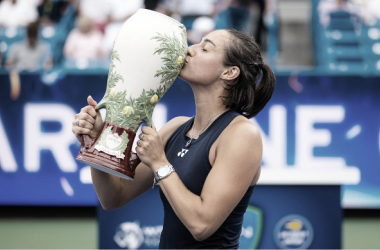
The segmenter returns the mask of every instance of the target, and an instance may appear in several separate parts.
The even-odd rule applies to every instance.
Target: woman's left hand
[[[139,136],[139,140],[136,147],[136,152],[138,156],[143,163],[154,171],[159,167],[165,165],[169,164],[165,154],[163,144],[161,138],[152,122],[152,127],[146,126],[142,127],[142,132]]]

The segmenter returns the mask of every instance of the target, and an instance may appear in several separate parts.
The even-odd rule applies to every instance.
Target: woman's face
[[[226,68],[222,63],[226,46],[230,40],[230,36],[228,32],[224,30],[217,30],[210,33],[204,37],[200,43],[189,47],[188,52],[183,69],[181,71],[179,77],[186,81],[190,83],[203,84],[208,84],[213,83],[219,80],[222,73]]]

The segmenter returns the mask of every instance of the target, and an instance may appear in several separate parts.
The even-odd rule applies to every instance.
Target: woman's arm
[[[137,166],[134,181],[127,180],[111,175],[105,173],[96,169],[91,168],[92,177],[94,186],[102,207],[107,210],[115,209],[121,207],[140,195],[150,189],[153,185],[154,175],[153,171],[144,164],[142,162]],[[176,128],[177,128],[189,118],[185,117],[177,117],[170,121],[162,128],[158,134],[162,140],[162,144],[165,145],[167,141]]]
[[[99,200],[104,209],[109,210],[118,208],[124,205],[152,187],[154,176],[153,171],[141,162],[136,169],[135,176],[133,181],[114,176],[94,168],[91,168],[92,181]],[[88,103],[89,105],[81,109],[80,113],[76,115],[72,125],[72,130],[79,140],[83,134],[95,137],[100,133],[103,122],[99,111],[94,110],[97,104],[91,97],[88,97]],[[174,119],[165,125],[159,135],[165,138],[164,144],[171,134],[181,123],[180,122],[184,119],[178,118],[180,119]],[[76,125],[77,121],[79,121],[79,126]]]
[[[137,167],[133,181],[124,179],[119,177],[108,174],[95,168],[91,168],[91,172],[93,184],[98,198],[104,210],[109,210],[116,209],[121,207],[151,188],[153,184],[153,180],[154,176],[152,170],[147,167],[141,162]]]
[[[209,237],[218,229],[242,198],[251,184],[257,181],[260,171],[262,152],[262,144],[261,137],[258,130],[251,122],[244,118],[238,118],[240,122],[234,122],[228,126],[215,143],[215,158],[213,166],[205,182],[202,192],[200,196],[194,194],[186,188],[175,172],[171,174],[166,178],[160,181],[160,186],[173,209],[182,222],[192,234],[196,240],[203,240]],[[144,142],[137,152],[150,168],[155,172],[160,166],[169,164],[166,158],[155,152],[153,150],[145,151],[149,145]],[[149,141],[154,139],[155,134],[148,128],[144,128],[148,135]],[[149,159],[157,156],[153,161]],[[149,155],[145,153],[149,151]]]

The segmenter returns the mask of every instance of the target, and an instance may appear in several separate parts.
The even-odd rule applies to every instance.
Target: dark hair
[[[27,25],[27,36],[30,37],[34,38],[38,37],[38,35],[39,23],[37,22],[32,22]]]
[[[237,30],[231,29],[227,29],[232,38],[232,40],[227,44],[223,64],[226,66],[236,66],[240,68],[240,73],[238,77],[232,81],[228,82],[226,80],[225,85],[226,95],[222,97],[223,102],[226,107],[235,110],[246,117],[249,118],[256,116],[265,106],[272,96],[274,89],[276,80],[272,69],[266,64],[263,61],[258,44],[255,42],[254,38]]]

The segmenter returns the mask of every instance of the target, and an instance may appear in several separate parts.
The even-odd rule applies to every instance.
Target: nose
[[[192,45],[190,46],[189,46],[187,51],[187,55],[192,57],[192,55],[193,57],[195,53],[194,46]]]

